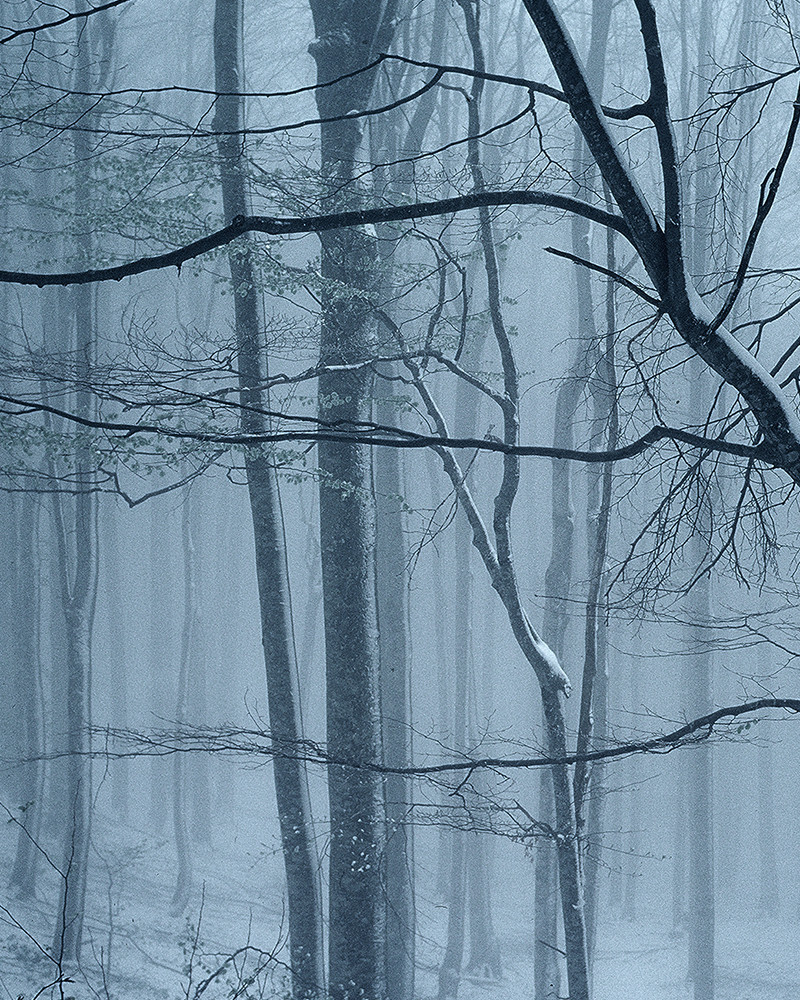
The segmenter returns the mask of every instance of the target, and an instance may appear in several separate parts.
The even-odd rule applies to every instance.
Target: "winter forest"
[[[800,532],[800,229],[800,5],[797,0],[94,0],[3,0],[0,32],[0,997],[22,1000],[494,1000],[789,1000],[800,990],[800,785]]]

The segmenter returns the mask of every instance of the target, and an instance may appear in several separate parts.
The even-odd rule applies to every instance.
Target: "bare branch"
[[[629,228],[620,216],[575,198],[547,191],[518,190],[477,192],[448,199],[306,217],[237,216],[229,225],[200,239],[167,253],[137,259],[117,266],[56,274],[47,274],[0,270],[0,282],[42,287],[76,285],[107,281],[118,281],[126,277],[171,267],[180,268],[185,263],[226,245],[248,232],[257,232],[272,236],[284,236],[322,232],[353,227],[411,220],[458,213],[482,207],[541,206],[579,214],[594,222],[613,229],[630,241]]]
[[[50,28],[57,27],[74,20],[87,18],[92,15],[113,8],[120,6],[130,0],[107,0],[107,2],[86,10],[67,13],[62,17],[53,21],[38,24],[15,30],[0,38],[0,44],[4,44],[26,35],[33,35]]]

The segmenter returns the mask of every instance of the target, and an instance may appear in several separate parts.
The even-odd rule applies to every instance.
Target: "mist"
[[[794,3],[720,0],[514,0],[301,0],[50,4],[9,2],[0,29],[0,609],[0,983],[8,997],[353,1000],[607,999],[784,1000],[800,988],[798,836],[798,501],[800,458],[796,132],[800,123],[800,12]]]

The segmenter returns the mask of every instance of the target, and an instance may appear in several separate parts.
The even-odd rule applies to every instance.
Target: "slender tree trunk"
[[[149,531],[149,643],[148,688],[149,711],[154,725],[163,725],[163,707],[167,702],[167,692],[165,682],[166,665],[173,654],[170,638],[171,628],[166,625],[165,618],[171,617],[172,569],[170,535],[163,522],[164,509],[159,510],[158,500],[151,500]],[[167,821],[167,801],[163,789],[168,779],[164,761],[157,757],[149,761],[148,799],[148,826],[154,835],[162,835]]]
[[[758,812],[759,834],[759,911],[772,920],[778,915],[780,900],[778,867],[776,854],[773,749],[771,743],[767,741],[758,747]]]
[[[456,752],[465,752],[467,741],[468,678],[472,669],[472,584],[470,566],[471,552],[469,526],[464,515],[457,516],[454,534],[455,555],[454,607],[455,629],[454,648],[456,668],[454,690],[454,718],[453,739]],[[457,818],[452,825],[450,841],[450,871],[447,889],[447,931],[445,951],[439,970],[438,983],[438,1000],[455,1000],[458,994],[463,966],[466,922],[466,842],[468,836]],[[460,382],[456,392],[456,408],[460,418],[468,425],[475,423],[475,402]],[[444,808],[453,810],[462,804],[466,790],[462,790],[452,796]]]
[[[14,658],[14,699],[12,704],[21,715],[19,752],[25,761],[20,770],[19,830],[14,861],[8,889],[21,897],[34,898],[40,853],[36,846],[40,827],[43,766],[37,759],[43,752],[41,701],[41,667],[39,649],[39,581],[36,561],[37,505],[33,497],[24,494],[16,506],[17,533],[14,540],[16,553],[9,553],[15,579],[9,581],[9,610],[13,643],[9,651]]]
[[[384,753],[384,762],[395,767],[408,767],[412,761],[409,659],[407,636],[407,594],[405,520],[402,512],[403,494],[399,450],[381,448],[376,458],[377,529],[377,589]],[[387,830],[385,866],[386,888],[386,975],[388,1000],[414,1000],[415,922],[413,871],[413,827],[410,814],[412,790],[410,780],[402,775],[388,775],[384,785]],[[382,383],[377,418],[380,423],[389,424],[396,422],[397,411],[393,402],[393,381]]]
[[[114,705],[113,724],[123,729],[129,727],[129,685],[128,674],[131,667],[126,620],[122,598],[126,591],[125,582],[121,570],[119,521],[113,506],[109,504],[103,524],[106,543],[105,560],[108,600],[108,631],[109,651],[113,661],[112,680],[112,697]],[[119,759],[112,763],[112,801],[115,814],[121,822],[127,821],[130,795],[130,775],[129,760]]]
[[[641,799],[639,785],[639,771],[636,758],[631,758],[627,772],[627,778],[629,785],[627,797],[627,842],[626,846],[627,868],[625,875],[623,903],[623,914],[625,919],[633,923],[638,919],[638,887],[640,879],[639,860],[641,845]],[[632,663],[630,678],[630,712],[635,714],[641,711],[641,700],[639,674],[636,663]]]
[[[672,936],[676,938],[682,935],[686,928],[686,874],[688,865],[686,845],[687,814],[686,803],[686,783],[684,774],[682,770],[676,775],[674,797],[672,875]]]
[[[713,768],[710,744],[702,744],[692,750],[688,766],[689,936],[689,975],[694,985],[695,1000],[714,1000],[715,974],[715,892],[713,826]],[[698,716],[712,709],[711,654],[705,651],[696,654],[689,660],[690,678],[690,715]],[[695,587],[691,610],[697,622],[708,622],[710,614],[710,582],[704,577]],[[699,629],[695,640],[702,644],[705,637]]]
[[[287,562],[276,469],[269,453],[256,447],[244,455],[254,534],[256,567],[265,662],[270,731],[274,746],[294,750],[302,736]],[[276,756],[273,766],[278,813],[286,874],[293,997],[313,997],[324,989],[323,948],[317,860],[313,837],[307,778],[304,765],[291,754]],[[216,0],[214,30],[215,86],[222,95],[216,102],[215,128],[221,133],[218,138],[223,205],[226,221],[247,213],[248,205],[241,139],[235,134],[244,124],[244,105],[239,48],[242,12],[242,0]],[[263,433],[267,428],[263,387],[265,373],[258,286],[251,259],[248,237],[229,256],[233,295],[238,362],[242,430],[247,433]]]
[[[500,981],[503,974],[500,946],[494,927],[492,907],[492,858],[493,834],[477,831],[467,839],[466,875],[467,879],[469,931],[469,955],[466,966],[466,976],[485,983]],[[491,716],[493,709],[493,681],[496,667],[493,606],[485,609],[485,621],[478,661],[481,665],[480,677],[476,669],[476,656],[473,648],[471,679],[472,695],[469,700],[469,746],[476,746],[478,741],[478,695],[480,691],[481,712]],[[487,801],[489,790],[485,771],[473,775],[470,784],[474,791],[477,809]],[[471,546],[467,537],[464,544]],[[490,594],[490,599],[494,604],[494,597]]]
[[[694,748],[688,759],[687,790],[687,808],[688,818],[687,841],[689,864],[688,895],[689,926],[688,931],[688,973],[693,983],[695,1000],[714,1000],[715,984],[715,911],[713,762],[711,744],[703,743]],[[707,631],[702,627],[711,621],[712,603],[710,573],[701,576],[690,593],[688,603],[691,623],[688,638],[694,651],[687,661],[687,703],[690,716],[700,716],[713,708],[713,658],[707,643]],[[708,482],[702,470],[698,470],[696,485],[697,505],[691,548],[692,557],[690,567],[693,575],[707,561],[711,519],[710,509],[712,485]],[[694,363],[690,392],[693,412],[699,416],[708,411],[704,374]]]
[[[452,643],[448,642],[449,618],[453,604],[445,599],[445,574],[442,569],[446,550],[436,548],[433,553],[434,621],[438,722],[445,743],[453,741],[454,725],[453,715],[454,697],[452,689],[454,677]],[[439,900],[446,901],[449,897],[449,892],[452,836],[446,820],[449,797],[446,786],[442,785],[439,792],[441,821],[437,828],[436,873],[436,895]],[[429,451],[427,455],[429,464],[428,477],[432,492],[430,509],[435,509],[440,496],[436,489],[438,470],[434,467],[435,457]]]
[[[589,588],[586,602],[584,640],[584,664],[581,695],[581,714],[577,747],[578,754],[603,745],[607,731],[609,674],[608,665],[607,623],[603,620],[602,595],[605,584],[613,483],[613,466],[609,464],[588,470],[587,509],[587,545],[589,553]],[[603,786],[604,764],[599,760],[589,765],[577,765],[575,770],[576,806],[578,827],[585,826],[584,844],[587,944],[591,966],[596,941],[599,904],[599,878],[603,835],[604,793]],[[615,356],[616,314],[613,282],[608,280],[605,289],[605,311],[606,327],[602,351],[598,349],[597,366],[590,384],[593,409],[590,447],[612,450],[618,446],[619,426]],[[607,233],[607,266],[613,271],[616,267],[613,236]],[[607,37],[608,23],[602,37]]]
[[[192,492],[190,486],[186,491],[181,516],[181,526],[184,578],[184,601],[179,670],[177,681],[175,711],[175,721],[179,730],[185,723],[190,685],[189,675],[192,666],[193,650],[197,623],[196,594],[196,565],[194,541],[192,530]],[[186,761],[183,754],[174,754],[172,762],[173,826],[177,858],[177,877],[171,905],[173,915],[180,915],[187,906],[192,887],[193,871],[193,862],[186,818]]]

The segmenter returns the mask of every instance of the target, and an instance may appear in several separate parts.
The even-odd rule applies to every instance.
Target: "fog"
[[[8,2],[0,26],[0,614],[0,986],[7,997],[364,1000],[518,998],[783,1000],[799,990],[800,842],[797,531],[800,458],[796,129],[800,123],[800,9],[774,0],[576,0],[308,0],[42,4]]]

